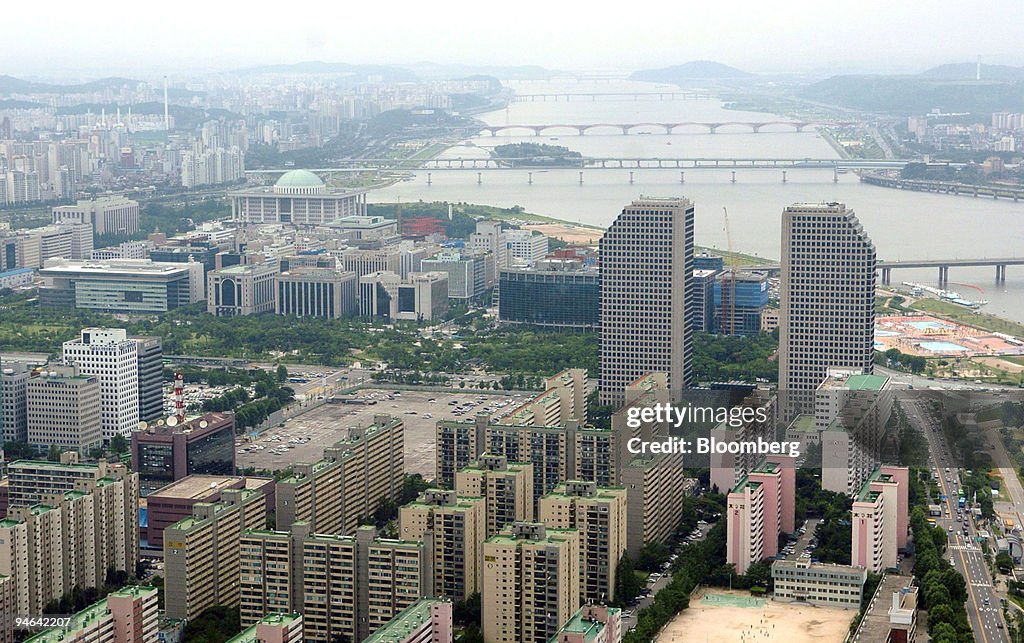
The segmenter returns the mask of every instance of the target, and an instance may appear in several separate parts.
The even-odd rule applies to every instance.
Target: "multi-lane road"
[[[968,594],[966,608],[967,614],[976,641],[983,643],[1009,643],[1002,617],[999,598],[995,592],[984,554],[977,541],[977,528],[968,510],[959,510],[957,492],[960,487],[960,470],[957,462],[950,452],[937,419],[931,418],[920,400],[905,400],[904,407],[908,419],[925,435],[928,442],[932,465],[937,473],[940,490],[945,499],[941,504],[943,515],[936,518],[936,523],[946,531],[949,539],[947,550],[953,565],[964,577]]]

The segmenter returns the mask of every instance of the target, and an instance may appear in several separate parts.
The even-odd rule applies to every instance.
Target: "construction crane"
[[[732,336],[736,331],[735,312],[736,267],[733,252],[727,208],[723,206],[724,229],[726,236],[728,256],[726,259],[729,263],[728,290],[723,283],[722,292],[722,309],[720,314],[724,320],[719,331]]]

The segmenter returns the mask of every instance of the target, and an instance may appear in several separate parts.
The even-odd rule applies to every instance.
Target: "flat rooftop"
[[[571,619],[558,630],[558,633],[567,633],[582,634],[585,641],[595,640],[606,625],[600,621],[590,618],[583,617],[583,610],[582,608],[573,615]],[[609,608],[609,612],[613,614],[621,611],[617,608]]]
[[[414,632],[420,628],[431,619],[431,608],[435,603],[443,602],[438,599],[421,598],[398,614],[390,621],[362,642],[365,643],[402,643]]]
[[[147,496],[150,501],[155,498],[194,500],[204,499],[225,489],[235,487],[243,480],[239,476],[190,475],[166,486]]]
[[[853,641],[862,642],[886,641],[890,630],[889,610],[891,606],[893,593],[911,585],[913,581],[912,577],[893,574],[885,574],[862,619]]]
[[[259,625],[265,625],[289,627],[300,617],[296,614],[281,614],[280,613],[266,615],[256,623],[245,630],[236,636],[225,642],[228,643],[258,643],[262,640],[257,635],[257,629]]]
[[[787,429],[787,431],[804,432],[815,432],[815,416],[811,414],[804,414],[796,417]]]

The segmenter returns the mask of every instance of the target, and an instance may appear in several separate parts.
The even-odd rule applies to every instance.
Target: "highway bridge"
[[[1024,188],[1011,186],[993,185],[978,185],[943,181],[903,179],[898,177],[872,173],[863,173],[861,177],[861,181],[869,184],[898,189],[971,196],[985,196],[997,199],[1002,198],[1011,199],[1016,202],[1024,197]]]
[[[999,258],[937,259],[886,261],[877,261],[876,266],[880,274],[880,280],[883,285],[889,285],[891,281],[891,274],[893,269],[911,269],[938,268],[938,282],[942,288],[949,284],[949,268],[954,267],[996,267],[996,283],[1004,283],[1006,279],[1006,267],[1012,265],[1024,265],[1024,256],[1014,258]],[[781,269],[779,264],[746,265],[743,269],[774,273],[778,273]]]
[[[708,100],[715,97],[708,92],[690,91],[661,91],[659,92],[577,92],[555,93],[534,93],[514,94],[511,98],[511,102],[565,102],[587,100],[594,101],[598,99],[607,100],[656,100],[660,101],[673,100]]]
[[[594,169],[900,169],[911,161],[899,159],[835,159],[750,157],[746,158],[666,157],[584,157],[559,159],[550,163],[539,162],[537,158],[438,158],[422,160],[381,159],[367,158],[335,160],[335,168],[307,168],[311,172],[322,174],[356,171],[399,170],[525,170]],[[246,174],[282,174],[294,168],[246,170]]]
[[[630,134],[649,134],[651,129],[658,129],[665,134],[673,134],[678,129],[695,129],[714,134],[723,128],[737,129],[759,133],[763,128],[772,127],[774,131],[789,131],[802,132],[809,127],[830,127],[854,125],[854,122],[822,121],[792,121],[775,120],[758,122],[740,121],[704,122],[685,121],[677,122],[600,123],[581,124],[510,124],[482,126],[479,132],[497,136],[502,132],[510,134],[516,131],[532,131],[534,136],[540,136],[546,133],[552,135],[570,131],[582,136],[589,132],[597,134],[608,134],[610,129],[613,133]]]

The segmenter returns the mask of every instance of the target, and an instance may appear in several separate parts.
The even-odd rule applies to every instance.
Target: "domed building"
[[[344,217],[366,215],[366,190],[345,190],[328,188],[321,178],[309,170],[297,169],[285,172],[273,186],[231,192],[233,221],[244,224],[282,223],[311,226],[335,223]]]

